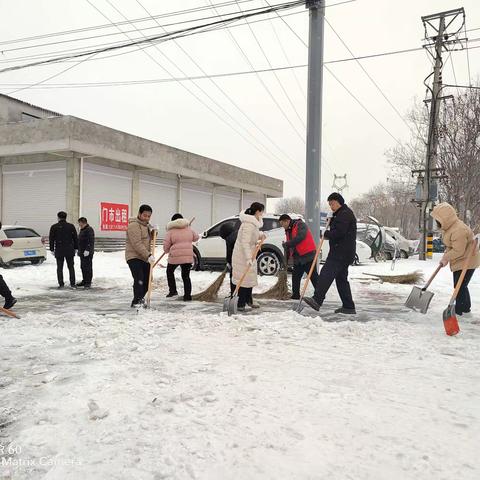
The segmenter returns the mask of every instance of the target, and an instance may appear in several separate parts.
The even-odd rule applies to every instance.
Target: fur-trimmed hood
[[[246,214],[244,211],[239,214],[239,218],[242,223],[250,223],[254,225],[256,227],[260,229],[263,227],[263,220],[257,220],[257,218],[253,215]]]
[[[169,222],[166,227],[167,231],[174,229],[182,229],[188,227],[190,224],[189,220],[183,218],[179,218],[179,219],[172,221]]]

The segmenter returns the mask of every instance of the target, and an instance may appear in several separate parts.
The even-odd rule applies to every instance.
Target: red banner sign
[[[128,214],[129,206],[126,204],[120,204],[104,202],[101,202],[101,221],[100,223],[102,231],[126,231],[128,226]]]

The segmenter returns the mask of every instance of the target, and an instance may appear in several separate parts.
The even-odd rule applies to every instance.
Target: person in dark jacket
[[[76,285],[87,289],[91,287],[93,275],[93,260],[95,240],[95,234],[93,228],[89,225],[87,220],[84,216],[78,219],[79,230],[78,239],[78,253],[80,260],[83,281]]]
[[[3,308],[7,310],[9,310],[17,303],[17,299],[13,297],[13,296],[8,286],[4,280],[2,275],[0,275],[0,294],[3,298],[4,296],[5,302]]]
[[[300,299],[300,284],[304,273],[308,274],[315,256],[316,250],[315,242],[311,231],[302,219],[293,220],[288,214],[282,214],[279,219],[281,226],[285,229],[286,235],[286,240],[283,244],[287,255],[286,262],[292,255],[294,264],[292,275],[292,299]],[[312,285],[315,287],[318,277],[317,269],[314,268],[311,278]]]
[[[235,290],[235,286],[232,281],[232,256],[240,225],[240,220],[234,223],[229,221],[223,224],[220,229],[220,236],[226,243],[226,257],[227,269],[229,273],[230,279],[230,288],[231,294],[232,296]]]
[[[78,236],[74,225],[66,222],[67,212],[60,211],[57,215],[59,222],[51,226],[49,237],[49,248],[54,253],[57,263],[57,276],[59,288],[64,288],[63,266],[65,261],[68,265],[70,285],[72,288],[76,288],[74,261],[75,254],[78,249]]]
[[[338,193],[332,193],[328,198],[328,202],[333,214],[330,224],[330,229],[325,231],[324,236],[326,240],[329,240],[330,250],[325,263],[321,271],[315,289],[314,297],[306,297],[305,301],[309,306],[318,311],[323,303],[327,292],[335,279],[338,292],[342,302],[342,307],[335,310],[335,313],[350,314],[355,314],[356,312],[348,279],[348,267],[354,262],[356,251],[356,241],[357,221],[353,212],[346,204],[342,196]]]

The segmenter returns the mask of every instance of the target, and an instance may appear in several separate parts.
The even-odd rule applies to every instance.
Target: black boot
[[[82,281],[78,283],[75,285],[78,287],[84,287],[85,285],[85,281]]]
[[[166,296],[166,298],[171,298],[179,295],[178,294],[177,292],[169,292]]]
[[[354,309],[349,308],[342,307],[335,309],[334,313],[347,314],[356,314],[356,310],[353,308]]]
[[[9,310],[17,303],[17,299],[12,296],[10,298],[6,299],[5,303],[3,308],[7,310]]]

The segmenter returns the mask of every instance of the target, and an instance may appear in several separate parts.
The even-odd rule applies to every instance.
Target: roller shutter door
[[[181,204],[182,202],[181,212],[185,218],[190,218],[195,217],[195,221],[193,225],[194,230],[198,232],[202,232],[212,224],[211,214],[212,198],[212,191],[209,189],[194,185],[183,184],[182,187]]]
[[[223,219],[239,213],[240,209],[240,195],[221,193],[216,192],[215,195],[215,223]]]
[[[16,224],[25,225],[34,229],[41,235],[47,235],[51,225],[55,223],[58,211],[66,209],[66,161],[61,161],[16,165],[3,165],[3,216],[2,220],[3,224]]]
[[[160,226],[159,236],[163,239],[166,225],[176,211],[177,205],[177,181],[152,176],[140,175],[140,204],[144,203],[150,205],[153,210],[152,223]]]
[[[243,202],[243,208],[245,209],[249,207],[253,202],[258,202],[264,204],[265,204],[265,198],[262,194],[252,193],[244,193]]]
[[[123,238],[126,232],[104,231],[100,231],[100,206],[101,202],[108,202],[129,205],[129,216],[132,216],[131,207],[132,179],[132,173],[124,170],[101,166],[85,162],[83,170],[83,189],[81,214],[87,218],[90,224],[95,230],[97,236],[102,237]]]

